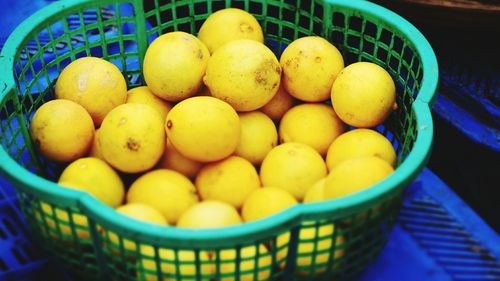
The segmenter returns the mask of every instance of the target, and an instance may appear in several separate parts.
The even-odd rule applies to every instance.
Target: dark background
[[[498,232],[500,232],[500,47],[500,1],[433,1],[414,0],[386,1],[376,0],[375,2],[396,12],[410,21],[425,35],[436,53],[440,69],[440,96],[445,97],[455,105],[470,113],[470,116],[464,116],[451,110],[445,113],[440,108],[449,109],[449,104],[442,104],[439,97],[433,109],[433,114],[435,129],[434,145],[430,162],[428,166],[441,178],[483,218]],[[482,130],[489,135],[480,135],[473,140],[470,135],[479,134]],[[474,119],[475,126],[466,123],[467,119]]]

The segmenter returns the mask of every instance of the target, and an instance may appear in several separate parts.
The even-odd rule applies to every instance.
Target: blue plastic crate
[[[398,222],[392,232],[387,245],[376,261],[360,276],[355,280],[360,281],[381,281],[394,280],[417,281],[437,281],[458,280],[465,281],[488,280],[500,280],[500,237],[475,213],[435,175],[426,168],[414,183],[413,182],[406,192]],[[8,200],[0,200],[0,280],[70,280],[57,265],[52,263],[38,251],[30,240],[23,221],[19,216],[15,200],[10,196]],[[12,194],[12,187],[4,181],[0,181],[0,194]]]

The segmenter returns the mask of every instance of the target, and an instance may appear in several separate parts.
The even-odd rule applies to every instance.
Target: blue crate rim
[[[29,191],[38,195],[43,200],[55,197],[66,200],[68,206],[77,204],[87,215],[97,223],[104,223],[112,230],[113,228],[127,231],[132,235],[140,237],[145,241],[168,246],[179,246],[179,242],[189,241],[187,245],[197,241],[205,241],[222,245],[228,239],[237,240],[241,242],[263,238],[262,232],[279,231],[298,224],[300,217],[313,217],[318,214],[331,215],[331,219],[349,215],[367,205],[395,192],[398,184],[411,182],[423,168],[429,156],[433,135],[433,125],[430,109],[438,83],[438,64],[433,49],[417,28],[397,14],[376,4],[359,0],[352,1],[328,0],[327,3],[350,8],[370,16],[379,18],[393,27],[412,42],[419,42],[414,46],[422,60],[423,72],[422,86],[417,97],[412,106],[413,110],[421,113],[416,115],[417,128],[418,132],[414,147],[403,162],[392,175],[368,189],[342,198],[311,204],[299,204],[271,217],[254,222],[226,228],[222,231],[215,229],[192,230],[174,227],[155,226],[126,217],[105,206],[89,194],[79,191],[59,188],[57,184],[32,173],[20,165],[10,157],[3,147],[0,147],[0,169],[13,183],[32,186]],[[10,74],[0,82],[0,102],[4,101],[5,96],[14,90],[15,84],[12,72],[14,60],[17,50],[28,38],[28,30],[34,27],[38,27],[48,18],[52,17],[56,11],[76,9],[89,5],[91,1],[69,0],[62,2],[55,2],[37,12],[21,23],[9,37],[0,56],[0,70]],[[102,4],[118,3],[118,1],[106,0]],[[421,163],[413,167],[409,163]],[[96,204],[103,207],[95,208]],[[140,234],[136,229],[141,229]]]

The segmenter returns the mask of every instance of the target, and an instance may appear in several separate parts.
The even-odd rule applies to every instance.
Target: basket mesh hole
[[[207,14],[208,12],[208,7],[206,2],[204,1],[202,2],[198,2],[194,3],[194,9],[196,14],[198,15],[203,14]]]
[[[345,17],[343,13],[342,13],[337,12],[333,14],[332,18],[332,22],[333,26],[342,28],[345,27]]]
[[[398,36],[394,36],[393,48],[392,48],[397,54],[401,54],[403,50],[404,44],[403,40]]]
[[[272,22],[267,22],[265,26],[265,32],[268,34],[278,34],[278,30],[279,26],[276,23]]]
[[[169,8],[161,12],[160,11],[161,22],[164,23],[168,23],[172,21],[173,19],[173,17],[172,10]]]
[[[269,3],[267,6],[267,18],[273,19],[279,19],[280,17],[280,8]]]
[[[176,7],[176,11],[175,18],[178,19],[185,18],[191,16],[190,14],[189,7],[186,5],[181,5]]]
[[[282,29],[282,35],[281,33],[282,38],[286,38],[287,39],[292,40],[293,37],[294,39],[294,33],[295,33],[294,29],[287,26],[283,26]]]
[[[396,57],[391,55],[389,62],[389,67],[392,72],[391,74],[397,74],[398,72],[399,61],[400,62]]]
[[[331,36],[331,40],[334,45],[337,46],[342,49],[342,45],[344,40],[344,34],[342,32],[338,31],[333,31]]]
[[[174,26],[162,26],[161,31],[160,33],[163,34],[170,32],[176,31],[175,30]]]
[[[177,31],[181,31],[189,33],[191,32],[191,26],[189,22],[184,22],[186,23],[181,23],[177,25]]]
[[[253,14],[262,15],[263,13],[263,7],[261,3],[255,2],[250,2],[249,9],[249,11]]]
[[[361,18],[356,16],[351,16],[349,19],[349,29],[354,31],[361,32],[362,30],[363,22]]]
[[[372,38],[376,38],[378,28],[377,27],[373,22],[369,21],[365,21],[365,28],[364,32],[365,36],[368,36]]]
[[[414,60],[414,53],[412,49],[406,46],[403,51],[402,59],[406,65],[407,71],[409,70],[409,66],[411,65],[413,60]]]
[[[282,12],[283,16],[282,19],[286,21],[293,22],[297,21],[296,20],[296,16],[297,16],[296,12],[287,8],[282,8]]]
[[[225,4],[224,1],[211,1],[212,5],[212,13],[214,12],[225,8]]]
[[[388,55],[388,51],[384,48],[380,46],[379,47],[377,53],[377,58],[384,63],[387,61]]]
[[[310,29],[310,26],[312,22],[311,19],[303,15],[300,15],[299,20],[299,25],[302,27],[307,28],[305,29]]]
[[[245,3],[242,1],[230,1],[231,4],[230,5],[231,7],[240,9],[244,9],[245,7]]]
[[[383,27],[381,34],[380,33],[379,43],[382,43],[386,45],[386,46],[390,46],[391,40],[393,33],[384,28]]]
[[[375,44],[373,42],[365,40],[363,46],[363,52],[369,55],[368,59],[373,59],[374,52],[375,46]]]
[[[347,44],[349,46],[356,49],[359,49],[361,40],[359,36],[352,35],[348,35]]]
[[[320,22],[314,21],[313,24],[313,33],[316,35],[321,35],[322,33],[322,24]]]
[[[302,31],[301,30],[298,34],[298,38],[305,37],[309,35],[309,33],[306,33]]]

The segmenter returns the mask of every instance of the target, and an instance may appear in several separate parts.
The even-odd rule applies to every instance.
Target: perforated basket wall
[[[408,22],[388,10],[365,1],[274,1],[270,0],[238,1],[199,1],[81,0],[71,0],[54,3],[23,22],[7,41],[0,58],[0,144],[0,169],[16,187],[21,206],[35,239],[65,268],[84,279],[125,280],[283,280],[304,279],[339,280],[353,277],[375,258],[385,243],[397,213],[403,191],[425,165],[432,142],[432,121],[429,108],[435,93],[437,82],[437,63],[432,49],[423,36]],[[341,50],[347,63],[358,61],[373,61],[388,70],[396,82],[398,108],[384,125],[377,128],[391,140],[398,153],[398,167],[393,175],[370,189],[340,199],[314,204],[300,205],[267,219],[221,230],[204,230],[198,231],[149,225],[121,216],[89,195],[78,191],[60,188],[54,182],[63,167],[48,161],[36,153],[28,133],[29,124],[35,110],[44,102],[53,98],[54,85],[59,73],[68,63],[82,56],[100,56],[116,64],[128,79],[128,88],[143,84],[141,63],[149,42],[159,35],[170,31],[181,30],[195,34],[203,22],[212,12],[229,6],[245,9],[255,16],[263,28],[268,46],[279,56],[289,43],[297,38],[309,35],[324,36]]]

